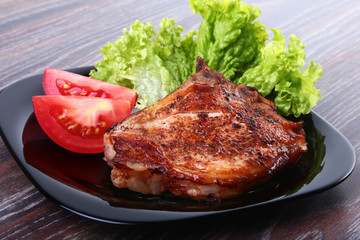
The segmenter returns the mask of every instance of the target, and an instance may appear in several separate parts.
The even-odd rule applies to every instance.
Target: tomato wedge
[[[64,148],[71,151],[81,153],[98,153],[103,152],[103,136],[106,130],[114,124],[121,121],[125,118],[130,115],[133,107],[129,101],[120,99],[116,99],[93,97],[69,96],[47,96],[34,96],[33,101],[34,113],[40,125],[44,131],[55,143]]]
[[[137,98],[137,94],[134,90],[124,87],[108,83],[88,77],[74,73],[66,71],[55,69],[49,68],[44,69],[43,83],[43,87],[46,95],[65,95],[96,97],[107,98],[121,99],[128,100],[134,106],[136,102]]]

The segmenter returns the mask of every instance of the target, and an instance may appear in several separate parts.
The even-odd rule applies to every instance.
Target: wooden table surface
[[[351,176],[339,185],[327,191],[304,198],[260,208],[223,215],[173,223],[130,225],[116,225],[99,222],[71,213],[44,197],[32,184],[24,174],[0,137],[0,239],[193,239],[360,239],[360,174],[357,165]],[[186,31],[198,28],[202,17],[192,14],[187,0],[166,0],[108,1],[92,0],[85,1],[73,0],[64,1],[60,0],[43,1],[39,0],[1,0],[0,5],[0,90],[21,79],[42,73],[45,67],[64,69],[93,65],[101,56],[98,50],[109,41],[113,41],[137,19],[144,22],[151,21],[157,28],[161,19],[165,17],[174,18]],[[256,0],[246,2],[257,5],[262,11],[259,20],[270,28],[280,28],[288,40],[289,34],[294,34],[304,41],[308,60],[312,59],[323,66],[324,76],[315,84],[321,91],[323,98],[313,110],[320,115],[346,136],[354,147],[358,157],[360,152],[360,2],[356,0],[291,0]]]

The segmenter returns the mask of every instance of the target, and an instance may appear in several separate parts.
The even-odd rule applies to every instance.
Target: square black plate
[[[325,120],[313,112],[305,120],[305,125],[309,124],[307,135],[313,131],[318,132],[314,136],[312,154],[310,158],[316,156],[316,159],[304,160],[299,169],[291,170],[284,174],[277,176],[267,184],[258,188],[241,198],[223,201],[195,201],[171,195],[167,193],[160,196],[148,196],[114,188],[111,184],[109,178],[109,170],[101,155],[87,155],[70,153],[59,147],[44,135],[37,138],[37,143],[23,144],[23,134],[30,129],[38,128],[36,120],[33,116],[32,96],[44,94],[42,87],[42,74],[19,81],[4,89],[0,94],[0,130],[1,136],[19,165],[35,186],[46,196],[65,208],[80,215],[101,221],[116,223],[130,223],[155,222],[184,219],[245,209],[275,202],[287,200],[312,194],[326,190],[338,184],[348,177],[354,168],[356,159],[353,147],[345,137]],[[92,68],[91,66],[69,70],[79,74],[87,75]],[[284,180],[290,180],[291,184],[283,184]],[[84,174],[80,174],[75,169],[82,169]],[[87,166],[84,170],[83,166]]]

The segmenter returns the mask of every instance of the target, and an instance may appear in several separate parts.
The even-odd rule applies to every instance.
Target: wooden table
[[[2,140],[0,138],[0,239],[146,239],[150,238],[163,239],[341,239],[360,239],[360,176],[358,166],[346,181],[328,191],[304,198],[266,207],[224,215],[172,223],[135,225],[136,226],[106,224],[82,217],[63,209],[43,196],[32,184],[23,173],[15,161]],[[113,41],[137,19],[144,22],[151,21],[157,27],[161,19],[165,17],[174,18],[186,31],[199,28],[201,17],[192,13],[186,0],[173,1],[169,0],[106,1],[95,0],[83,1],[73,0],[65,1],[55,0],[47,1],[1,0],[0,8],[0,89],[26,77],[42,73],[45,67],[64,69],[92,65],[102,57],[98,50],[109,41]],[[321,91],[323,98],[313,110],[318,113],[348,138],[359,156],[360,150],[360,30],[360,2],[356,0],[323,0],[273,1],[260,0],[248,2],[259,6],[262,12],[259,20],[270,28],[280,28],[287,39],[292,32],[306,43],[307,59],[312,59],[323,66],[324,74],[316,85]]]

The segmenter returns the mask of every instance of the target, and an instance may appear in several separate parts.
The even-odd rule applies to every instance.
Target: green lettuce
[[[249,69],[239,78],[234,80],[235,83],[242,83],[254,87],[264,96],[272,99],[282,115],[293,115],[297,117],[303,114],[309,113],[310,109],[315,106],[317,102],[321,97],[320,93],[314,86],[315,82],[322,76],[322,66],[311,61],[307,69],[301,70],[305,65],[305,54],[304,50],[305,46],[295,35],[291,35],[289,44],[287,50],[285,44],[285,39],[282,35],[280,30],[272,29],[274,36],[272,41],[268,43],[261,53],[261,57],[257,66]]]
[[[115,42],[107,44],[101,51],[104,60],[95,63],[95,69],[90,72],[90,76],[97,79],[131,88],[137,91],[139,96],[136,108],[141,109],[155,103],[177,88],[191,76],[195,71],[197,55],[201,57],[208,63],[210,68],[218,71],[235,83],[242,83],[257,88],[262,95],[274,101],[282,115],[293,115],[297,117],[308,113],[321,97],[318,90],[314,86],[315,82],[322,76],[322,67],[310,60],[308,67],[304,70],[305,62],[304,44],[292,34],[290,37],[290,41],[286,50],[285,40],[280,31],[273,29],[274,35],[273,39],[266,44],[269,37],[266,26],[255,20],[260,16],[260,9],[239,0],[190,0],[190,7],[195,14],[200,13],[203,19],[197,32],[192,30],[184,35],[182,26],[176,26],[175,20],[166,18],[161,21],[159,30],[156,34],[151,23],[144,24],[137,20],[128,30],[124,29],[124,35],[119,37]]]
[[[155,103],[173,91],[191,76],[193,68],[193,64],[195,45],[194,37],[196,34],[195,30],[187,33],[184,39],[180,36],[184,29],[180,26],[175,26],[175,20],[166,18],[161,21],[158,33],[155,33],[153,26],[149,22],[145,25],[138,21],[131,25],[130,30],[124,29],[124,35],[119,37],[115,42],[106,44],[106,46],[100,50],[103,56],[103,60],[96,62],[95,69],[90,72],[90,77],[103,81],[128,87],[137,91],[139,96],[137,101],[136,108],[141,109]]]
[[[266,30],[266,26],[255,20],[260,14],[260,10],[256,7],[245,3],[241,1],[198,0],[190,0],[190,6],[194,13],[200,13],[203,19],[199,27],[196,52],[195,56],[201,56],[208,64],[209,68],[217,70],[229,79],[234,79],[235,77],[243,74],[245,70],[255,65],[256,60],[259,56],[261,50],[265,45],[265,41],[269,38]]]
[[[195,59],[195,53],[196,43],[194,39],[196,35],[196,31],[193,30],[188,32],[185,36],[185,40],[180,36],[184,29],[180,26],[175,27],[176,21],[172,19],[164,19],[160,24],[160,28],[154,40],[154,45],[156,54],[162,59],[164,65],[167,69],[171,75],[172,79],[177,82],[177,87],[179,86],[189,78],[193,72],[193,59]]]

